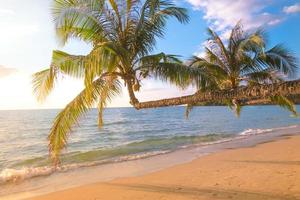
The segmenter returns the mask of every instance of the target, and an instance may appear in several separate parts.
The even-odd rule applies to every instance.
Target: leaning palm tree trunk
[[[160,107],[173,106],[189,104],[191,105],[196,104],[203,102],[224,102],[228,100],[236,99],[243,102],[254,100],[259,104],[260,103],[259,99],[264,99],[272,97],[278,95],[284,96],[295,95],[300,95],[300,80],[293,81],[288,81],[283,83],[279,83],[266,85],[260,85],[244,87],[238,87],[237,89],[227,90],[211,91],[203,92],[198,92],[192,95],[185,96],[174,98],[164,99],[153,101],[144,102],[132,104],[137,109],[155,108]],[[254,103],[250,103],[253,105]]]

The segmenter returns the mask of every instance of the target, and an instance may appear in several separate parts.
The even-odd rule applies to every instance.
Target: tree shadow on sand
[[[259,164],[267,164],[282,165],[300,165],[300,161],[275,161],[269,160],[269,161],[249,160],[239,160],[237,161],[228,161],[231,162],[248,163]]]
[[[136,184],[109,184],[109,185],[118,187],[122,187],[127,189],[146,192],[163,194],[167,195],[174,194],[178,195],[189,196],[188,198],[199,199],[207,198],[212,199],[228,200],[226,199],[235,200],[294,200],[299,198],[292,196],[281,195],[277,195],[259,192],[251,191],[233,190],[217,188],[203,188],[189,187],[169,185],[158,185]]]

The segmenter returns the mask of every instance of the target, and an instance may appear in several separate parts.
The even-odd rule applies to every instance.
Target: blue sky
[[[189,9],[190,19],[190,23],[186,25],[179,24],[174,20],[170,20],[168,27],[166,38],[159,40],[157,51],[165,51],[176,54],[182,55],[187,58],[196,52],[201,52],[202,43],[206,40],[206,30],[208,26],[219,31],[220,34],[224,33],[229,30],[238,20],[242,20],[246,28],[252,29],[260,27],[266,29],[269,37],[269,43],[270,47],[275,44],[282,43],[297,54],[298,58],[300,55],[300,41],[299,37],[300,33],[300,1],[294,0],[212,0],[189,0],[185,1],[177,1],[179,5]],[[215,4],[210,8],[209,6],[198,6],[201,3]],[[226,25],[225,27],[213,25],[217,22]],[[204,19],[207,13],[213,13],[211,17]],[[220,14],[220,10],[229,10],[224,12],[224,14]],[[289,12],[285,9],[290,8]],[[221,9],[218,10],[218,5]],[[218,16],[213,14],[218,13]],[[234,12],[237,10],[241,12]],[[248,8],[246,10],[242,8]]]
[[[59,46],[56,40],[50,12],[51,0],[0,0],[0,24],[1,28],[0,37],[0,109],[58,108],[62,107],[69,101],[81,90],[83,86],[81,81],[72,79],[64,79],[44,104],[38,104],[32,95],[30,80],[30,75],[34,72],[45,68],[49,65],[51,58],[51,53],[53,49],[61,49],[74,54],[84,54],[91,50],[89,46],[79,41],[72,41],[64,47]],[[180,24],[174,20],[170,20],[167,27],[165,38],[158,40],[156,52],[162,51],[167,53],[181,55],[186,59],[195,54],[201,55],[203,44],[206,38],[206,29],[208,26],[216,30],[223,38],[227,37],[230,29],[237,21],[242,20],[245,29],[254,29],[260,27],[264,27],[267,31],[269,35],[269,42],[270,46],[280,43],[284,44],[300,58],[300,0],[255,0],[174,0],[178,5],[189,9],[190,23],[184,25]],[[178,90],[173,86],[155,81],[145,81],[142,88],[143,91],[137,95],[143,100],[177,96],[194,92],[192,87],[185,91]],[[124,95],[114,100],[111,106],[128,106],[128,98],[125,91]]]

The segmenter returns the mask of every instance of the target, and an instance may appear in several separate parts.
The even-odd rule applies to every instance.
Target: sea
[[[48,155],[48,142],[47,137],[53,121],[60,110],[22,110],[0,111],[0,185],[23,181],[40,176],[48,176],[59,172],[100,165],[143,159],[176,151],[186,148],[209,146],[235,140],[242,140],[248,138],[280,131],[285,132],[289,129],[297,129],[300,133],[300,118],[294,117],[288,112],[277,106],[252,106],[244,107],[239,118],[227,107],[219,106],[206,106],[204,107],[195,107],[188,118],[185,117],[185,107],[174,107],[140,110],[138,111],[132,108],[107,108],[104,113],[104,127],[98,128],[97,122],[97,110],[93,109],[80,119],[79,124],[75,126],[69,137],[68,144],[61,157],[62,162],[60,167],[55,169]],[[300,112],[300,105],[296,109]]]

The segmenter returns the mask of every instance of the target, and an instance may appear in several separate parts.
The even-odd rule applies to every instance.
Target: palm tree
[[[142,70],[154,64],[164,66],[168,69],[173,67],[178,70],[183,64],[173,55],[168,55],[161,53],[154,55],[150,54],[155,46],[157,37],[163,37],[167,19],[174,16],[180,23],[184,23],[188,22],[188,17],[186,9],[174,6],[173,0],[73,0],[54,0],[54,5],[52,10],[57,34],[63,45],[71,38],[78,38],[94,46],[88,55],[71,55],[65,52],[59,51],[54,51],[51,64],[49,68],[33,75],[33,86],[34,92],[40,101],[44,100],[52,90],[59,79],[64,75],[84,79],[85,89],[60,112],[55,119],[49,135],[49,150],[52,158],[57,162],[62,149],[66,146],[67,140],[72,128],[73,124],[77,123],[80,116],[97,104],[99,112],[98,123],[101,127],[103,122],[102,117],[103,109],[110,100],[121,92],[121,79],[123,81],[128,90],[132,106],[139,103],[135,96],[134,91],[140,90],[140,82]],[[180,85],[187,85],[190,81],[182,73],[182,78],[171,77],[167,78],[172,81],[176,81]],[[143,72],[143,77],[146,78],[147,74]]]
[[[266,46],[267,39],[264,30],[259,30],[252,32],[245,32],[240,22],[232,29],[229,39],[225,42],[212,30],[208,28],[208,33],[209,37],[206,43],[205,52],[205,57],[194,56],[190,61],[190,68],[202,71],[201,80],[198,85],[199,91],[194,95],[177,98],[141,103],[136,107],[141,108],[176,105],[183,104],[188,104],[188,111],[195,105],[199,103],[225,103],[234,108],[239,116],[241,104],[255,103],[258,99],[260,104],[262,97],[264,102],[272,102],[288,109],[296,115],[296,111],[292,102],[282,94],[286,91],[278,90],[268,90],[275,93],[266,96],[266,90],[265,86],[281,86],[285,77],[292,78],[295,76],[297,69],[297,60],[290,52],[281,45],[277,45],[267,51]],[[164,73],[165,68],[160,66],[156,66],[148,69],[147,73],[153,73],[159,76],[169,77],[171,75]],[[257,91],[259,87],[265,90],[256,96],[252,94],[251,90]],[[246,85],[249,93],[245,93]],[[293,93],[289,90],[285,90],[288,92]],[[244,94],[240,93],[244,91]]]
[[[205,49],[205,57],[203,58],[195,56],[191,59],[191,65],[200,68],[205,68],[214,78],[214,84],[209,87],[218,90],[235,89],[242,85],[247,86],[261,85],[279,83],[284,81],[283,76],[290,78],[295,76],[297,68],[297,60],[290,52],[281,45],[277,45],[270,49],[266,50],[267,42],[265,33],[263,30],[259,29],[254,32],[245,32],[240,22],[238,22],[231,32],[227,45],[225,45],[221,38],[212,30],[208,28],[208,33],[209,37]],[[274,95],[269,98],[269,101],[287,108],[296,115],[296,110],[291,101],[282,95]],[[240,113],[240,103],[237,98],[227,100],[227,104],[231,107],[233,105],[238,116]],[[200,88],[202,91],[207,89],[207,86]]]

